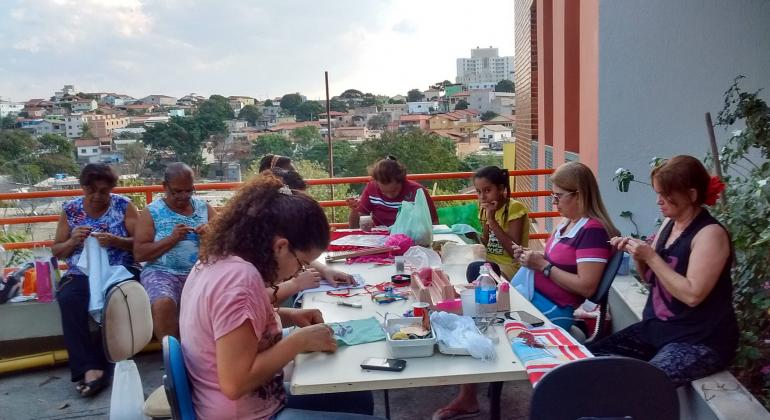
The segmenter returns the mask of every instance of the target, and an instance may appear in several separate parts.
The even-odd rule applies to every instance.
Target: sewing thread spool
[[[405,258],[402,256],[396,256],[395,258],[396,274],[400,274],[405,272]]]

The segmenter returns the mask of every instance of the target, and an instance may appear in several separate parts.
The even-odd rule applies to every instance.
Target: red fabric
[[[709,185],[707,189],[706,197],[704,203],[709,206],[713,206],[717,201],[721,194],[725,188],[725,184],[716,176],[712,176]]]

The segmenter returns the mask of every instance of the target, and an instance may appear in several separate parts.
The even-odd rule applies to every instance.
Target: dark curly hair
[[[302,251],[322,250],[327,247],[330,239],[330,227],[325,214],[319,204],[309,196],[299,191],[294,191],[290,194],[282,193],[281,189],[284,185],[280,179],[268,172],[251,178],[242,186],[219,214],[212,220],[207,234],[202,237],[199,257],[202,263],[212,263],[221,258],[232,255],[242,258],[255,266],[267,284],[277,291],[278,269],[273,253],[272,244],[276,236],[287,239],[292,249]]]
[[[293,190],[304,191],[306,190],[308,186],[306,182],[303,178],[298,172],[281,168],[275,168],[271,170],[272,174],[280,178],[284,183],[286,185]]]
[[[101,163],[90,163],[85,166],[80,173],[79,180],[80,185],[84,187],[92,187],[97,182],[102,181],[107,182],[113,189],[117,184],[118,180],[118,176],[109,165]]]

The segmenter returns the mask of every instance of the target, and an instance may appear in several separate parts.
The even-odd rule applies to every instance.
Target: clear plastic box
[[[401,327],[421,323],[423,318],[417,317],[407,317],[403,318],[388,319],[386,322],[386,340],[391,353],[394,358],[407,358],[428,357],[433,355],[436,342],[435,334],[432,330],[428,338],[404,340],[392,340],[390,337],[392,331]]]

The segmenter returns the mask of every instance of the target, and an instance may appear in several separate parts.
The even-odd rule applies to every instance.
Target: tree
[[[334,185],[334,193],[332,198],[330,185],[319,185],[309,186],[306,192],[317,201],[338,200],[343,200],[351,196],[350,186],[346,184]],[[313,161],[303,160],[298,160],[293,162],[300,174],[306,179],[315,179],[328,178],[328,172],[323,165]],[[349,210],[346,206],[334,208],[326,208],[324,209],[330,222],[345,222],[348,220]]]
[[[253,105],[245,105],[241,110],[238,115],[238,119],[247,121],[250,126],[255,126],[257,121],[261,117],[262,113],[260,112],[258,108]]]
[[[28,184],[34,184],[49,176],[59,173],[65,173],[74,174],[78,172],[78,168],[74,160],[74,149],[67,139],[58,135],[45,135],[38,139],[33,138],[28,132],[20,130],[2,130],[0,134],[0,173],[8,174],[17,182]]]
[[[373,106],[377,105],[377,100],[376,96],[370,93],[367,93],[362,96],[363,101],[361,102],[361,106]]]
[[[294,155],[294,148],[290,140],[285,136],[272,133],[263,135],[257,138],[252,147],[252,154],[258,162],[265,154],[276,154],[284,156],[291,157]]]
[[[234,118],[234,114],[229,104],[229,100],[221,95],[212,95],[209,99],[203,102],[198,108],[196,117],[203,118],[208,118],[216,120],[230,120]]]
[[[52,176],[59,173],[73,174],[77,174],[79,169],[74,159],[75,149],[72,144],[67,138],[60,135],[52,134],[46,134],[37,139],[39,144],[38,149],[37,165],[41,168],[42,172],[48,176]]]
[[[125,161],[129,166],[131,173],[138,174],[142,174],[147,164],[148,158],[148,153],[143,143],[139,141],[125,146],[124,151],[124,157]]]
[[[472,153],[464,157],[461,162],[462,167],[461,168],[462,171],[474,171],[483,167],[490,166],[494,166],[503,167],[503,159],[501,155],[488,154]]]
[[[388,103],[391,104],[405,104],[405,101],[402,99],[394,99],[390,98],[392,99],[388,99]]]
[[[407,102],[418,102],[423,100],[424,96],[422,92],[418,89],[413,89],[408,91],[407,96]]]
[[[463,110],[468,109],[469,105],[467,101],[463,100],[461,100],[457,102],[454,109],[457,110]]]
[[[273,101],[271,99],[267,99],[263,102],[263,106],[268,107],[272,107],[273,105]]]
[[[298,93],[293,93],[291,94],[287,94],[282,97],[280,101],[280,106],[285,110],[292,115],[296,115],[297,109],[303,101],[302,96]]]
[[[481,121],[488,121],[498,116],[498,114],[492,111],[485,111],[481,116]]]
[[[497,92],[511,92],[511,93],[515,92],[515,86],[513,81],[505,79],[497,83],[494,90]]]
[[[341,101],[337,99],[331,99],[330,102],[330,109],[331,111],[342,112],[346,112],[348,111],[348,107],[346,102]]]
[[[4,117],[0,118],[0,130],[13,129],[15,128],[16,123],[16,119],[13,115],[9,114]]]
[[[90,124],[86,123],[88,122],[83,122],[81,127],[81,131],[80,138],[84,138],[86,139],[93,138],[94,136],[91,130]]]
[[[382,130],[386,129],[391,120],[391,116],[390,113],[381,113],[372,117],[368,120],[367,125],[369,129]]]
[[[342,98],[347,99],[351,99],[360,98],[364,95],[361,91],[354,89],[347,89],[339,96]]]
[[[389,155],[394,155],[405,165],[410,173],[454,172],[460,169],[460,161],[456,154],[456,146],[451,140],[415,129],[404,133],[386,132],[380,138],[367,141],[356,147],[355,158],[348,162],[345,171],[345,176],[358,176],[367,175],[367,166]],[[442,187],[456,191],[464,184],[460,182],[451,180],[438,182]]]
[[[178,160],[197,168],[202,162],[201,152],[204,140],[208,138],[208,130],[200,126],[199,122],[192,118],[172,117],[168,123],[160,123],[148,128],[143,137],[143,143],[151,148],[156,166],[159,160],[163,159],[162,154],[174,154]]]
[[[325,112],[325,108],[317,101],[305,101],[297,106],[294,113],[296,117],[297,121],[314,121],[318,120],[320,114]]]
[[[318,163],[328,174],[328,143],[320,139],[316,139],[308,143],[302,151],[295,154],[295,159],[310,161]],[[351,160],[355,158],[356,149],[349,141],[333,141],[332,144],[334,155],[334,172],[335,176],[347,176],[347,168]]]

